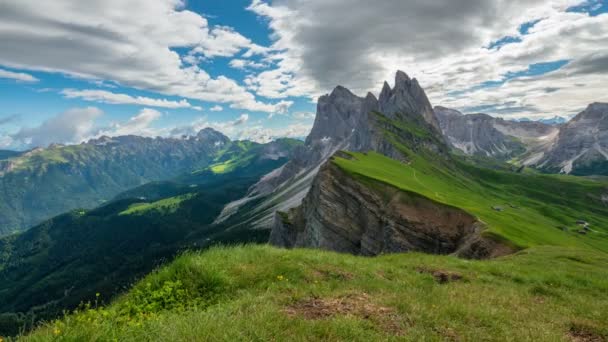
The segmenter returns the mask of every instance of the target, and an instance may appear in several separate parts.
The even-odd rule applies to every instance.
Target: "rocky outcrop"
[[[538,167],[549,172],[556,172],[579,175],[608,175],[608,103],[593,103],[566,124],[562,126],[556,139],[544,155],[533,163]]]
[[[395,139],[387,137],[386,131],[413,150],[424,148],[443,153],[448,153],[440,134],[438,121],[426,96],[416,79],[410,79],[405,73],[398,71],[395,77],[395,84],[392,89],[386,82],[378,98],[369,92],[365,97],[360,97],[341,86],[336,87],[331,93],[320,97],[317,106],[317,113],[313,127],[303,146],[296,150],[292,159],[281,168],[264,177],[252,188],[247,197],[228,205],[216,221],[217,224],[244,225],[268,229],[272,226],[274,211],[284,211],[300,204],[320,167],[332,155],[338,150],[357,151],[375,151],[395,159],[404,160],[408,158],[397,145]],[[404,127],[413,125],[420,128],[415,131],[409,131]]]
[[[452,254],[472,258],[483,258],[496,256],[508,253],[510,249],[492,240],[482,237],[483,224],[474,217],[460,209],[442,204],[417,194],[400,190],[383,183],[372,181],[363,183],[352,177],[329,160],[320,170],[308,194],[300,206],[285,212],[276,212],[270,239],[271,244],[290,248],[295,247],[317,248],[360,255],[372,256],[377,254],[411,251],[419,251],[438,254]],[[341,157],[349,157],[343,153]]]
[[[452,147],[466,154],[506,159],[526,154],[530,156],[542,151],[548,147],[560,131],[558,127],[537,122],[529,121],[517,122],[496,118],[486,114],[463,114],[458,111],[438,106],[434,110],[440,123],[441,130]]]

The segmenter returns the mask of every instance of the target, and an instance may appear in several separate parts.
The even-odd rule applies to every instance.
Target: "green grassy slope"
[[[181,203],[192,198],[196,194],[188,194],[175,196],[162,199],[151,203],[143,202],[134,203],[130,205],[127,209],[119,213],[118,215],[141,215],[147,213],[151,211],[156,211],[161,214],[169,214],[174,213],[181,207]]]
[[[287,138],[278,139],[273,142],[275,154],[272,148],[269,148],[270,145],[264,145],[248,141],[236,141],[218,153],[216,157],[209,165],[202,169],[196,170],[187,176],[190,180],[206,179],[205,181],[219,179],[229,174],[232,178],[237,171],[240,175],[248,175],[256,172],[260,165],[265,165],[273,158],[281,163],[283,158],[275,151],[292,151],[298,146],[302,145],[303,141]],[[263,153],[265,149],[267,153]],[[269,155],[273,155],[271,159]]]
[[[336,158],[333,162],[343,169],[363,179],[370,178],[390,184],[401,189],[418,193],[439,202],[459,207],[476,216],[488,225],[488,232],[521,248],[540,245],[548,245],[588,247],[608,252],[608,207],[601,199],[601,195],[607,192],[608,183],[570,176],[527,174],[486,169],[459,162],[449,166],[442,162],[423,156],[411,155],[411,163],[405,164],[375,153],[352,153],[353,159]],[[584,235],[577,233],[582,228],[576,224],[576,220],[584,220],[590,223],[591,231]],[[502,207],[503,211],[494,210],[496,206]]]
[[[21,340],[28,341],[230,341],[241,340],[312,341],[316,340],[371,341],[388,340],[423,341],[569,341],[581,337],[608,338],[608,299],[605,295],[608,290],[608,255],[583,249],[547,247],[535,247],[511,256],[489,261],[470,261],[447,256],[426,255],[417,253],[386,255],[374,258],[357,257],[313,250],[282,250],[264,246],[248,246],[228,248],[213,248],[203,253],[188,253],[137,283],[132,290],[108,306],[95,309],[97,304],[54,322],[50,322]],[[438,282],[441,273],[454,281]],[[99,303],[105,297],[101,292]]]

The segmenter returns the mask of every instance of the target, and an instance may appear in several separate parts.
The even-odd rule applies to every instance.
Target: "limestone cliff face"
[[[308,194],[300,206],[285,212],[276,212],[270,239],[270,243],[288,248],[297,247],[318,248],[335,251],[370,256],[386,253],[417,251],[440,254],[454,254],[465,257],[476,258],[491,257],[507,253],[509,249],[479,235],[483,225],[474,217],[460,209],[438,203],[420,195],[403,191],[379,182],[362,182],[353,178],[329,160],[317,175]],[[342,153],[341,157],[349,157]]]

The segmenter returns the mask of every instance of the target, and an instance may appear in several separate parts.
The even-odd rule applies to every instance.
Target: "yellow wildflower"
[[[53,331],[54,336],[55,335],[57,335],[61,334],[61,330],[59,328],[55,328]]]
[[[277,279],[280,281],[284,280],[284,276],[280,275],[279,276],[278,274]]]

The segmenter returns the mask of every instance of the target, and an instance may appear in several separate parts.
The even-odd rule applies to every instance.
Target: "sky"
[[[77,143],[103,135],[181,136],[194,134],[204,127],[212,127],[235,139],[248,139],[263,142],[279,137],[305,137],[313,124],[317,98],[341,84],[361,96],[370,91],[377,95],[384,80],[393,80],[396,69],[418,79],[433,104],[457,109],[467,113],[480,112],[512,119],[573,116],[592,102],[608,102],[608,0],[395,0],[391,1],[345,0],[87,0],[1,0],[0,11],[0,149],[25,149],[57,143]]]

